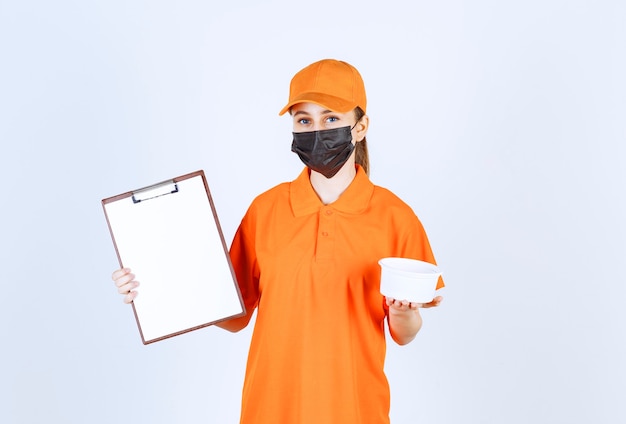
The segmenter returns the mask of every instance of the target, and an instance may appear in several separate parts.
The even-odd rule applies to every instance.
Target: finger
[[[431,301],[432,306],[439,306],[441,303],[443,299],[443,297],[442,296],[438,296],[434,298],[432,302]]]
[[[134,274],[131,273],[129,268],[123,268],[117,270],[113,272],[112,277],[113,280],[117,286],[119,286],[126,283],[134,278]]]
[[[124,274],[114,281],[115,285],[118,287],[120,287],[129,283],[133,281],[135,277],[135,275],[131,273],[126,273],[128,274]]]
[[[410,309],[411,309],[411,304],[408,300],[404,299],[406,300],[391,299],[391,303],[390,304],[388,303],[390,307],[392,307],[397,310],[402,311],[406,311]]]
[[[122,276],[129,273],[130,271],[130,269],[125,267],[115,270],[112,274],[112,280],[116,280]]]
[[[398,300],[393,298],[389,298],[389,300],[388,305],[396,308],[400,308],[401,306],[401,302]]]
[[[430,302],[425,304],[424,303],[422,307],[424,308],[428,308],[435,307],[439,306],[443,299],[441,296],[437,296]]]
[[[133,302],[136,297],[137,297],[138,293],[137,291],[130,291],[123,299],[124,303],[129,304]]]
[[[131,291],[139,286],[139,282],[133,280],[129,282],[118,287],[118,292],[121,294],[127,294],[131,292]]]
[[[402,301],[400,301],[400,300],[388,297],[386,297],[386,300],[387,306],[392,306],[398,308],[400,308],[402,305]]]

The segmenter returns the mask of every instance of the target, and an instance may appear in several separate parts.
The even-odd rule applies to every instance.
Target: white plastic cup
[[[406,300],[410,302],[421,303],[428,303],[434,299],[438,280],[442,273],[436,265],[422,261],[414,259],[391,257],[381,259],[378,263],[381,267],[381,274],[380,291],[384,296],[399,300]]]

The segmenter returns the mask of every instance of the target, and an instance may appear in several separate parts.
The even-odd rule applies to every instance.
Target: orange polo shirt
[[[389,191],[372,184],[362,168],[358,166],[356,178],[336,202],[328,205],[322,203],[312,188],[306,167],[295,181],[278,185],[255,199],[244,217],[232,243],[231,258],[249,316],[228,322],[234,328],[245,326],[254,309],[258,308],[249,354],[242,399],[241,424],[388,424],[390,396],[388,383],[383,370],[386,347],[384,329],[385,310],[383,297],[379,291],[380,269],[378,259],[390,256],[413,258],[435,263],[423,226],[411,208]]]

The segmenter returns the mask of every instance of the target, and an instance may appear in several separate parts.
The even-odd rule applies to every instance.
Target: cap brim
[[[290,110],[293,105],[301,103],[314,103],[328,109],[329,110],[341,113],[346,113],[355,109],[358,105],[354,103],[338,97],[322,93],[309,92],[307,93],[303,93],[292,99],[279,113],[279,117]]]

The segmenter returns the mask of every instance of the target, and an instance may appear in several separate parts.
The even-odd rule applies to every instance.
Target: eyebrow
[[[309,113],[305,111],[300,110],[300,111],[295,112],[293,116],[304,115],[309,115]],[[325,110],[320,113],[323,115],[330,113],[336,113],[330,110]]]

